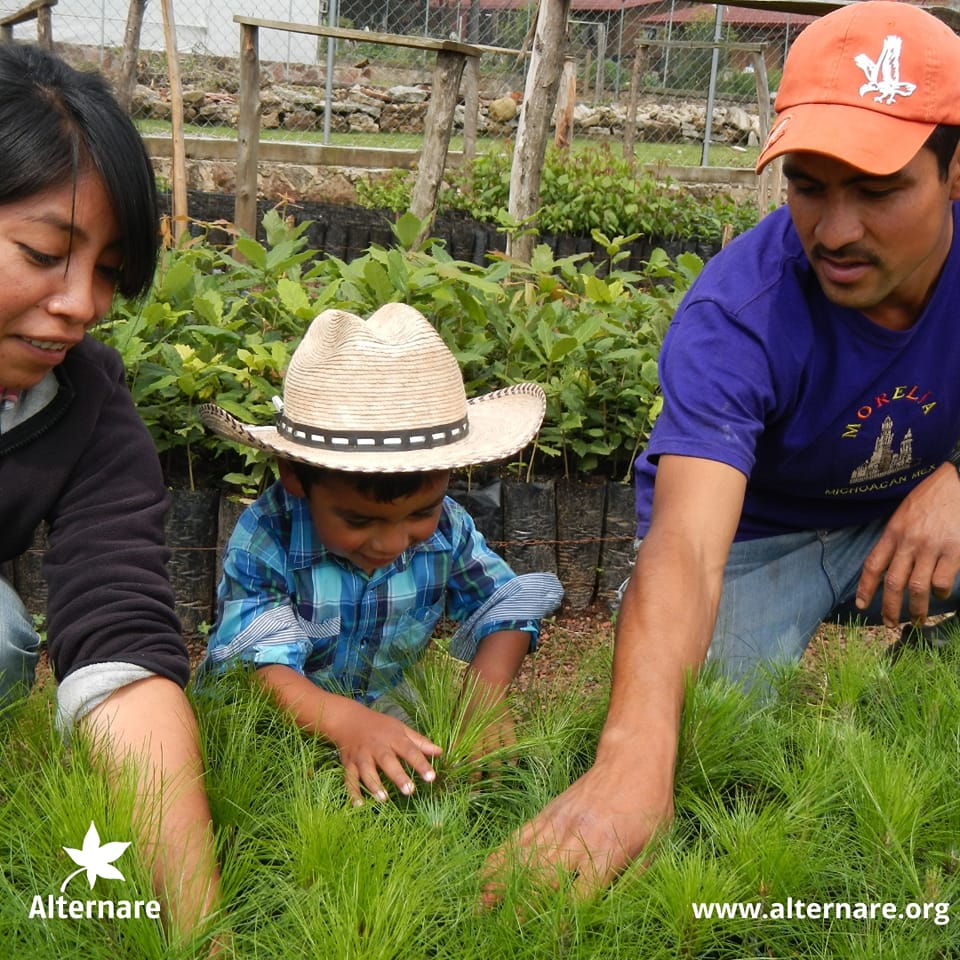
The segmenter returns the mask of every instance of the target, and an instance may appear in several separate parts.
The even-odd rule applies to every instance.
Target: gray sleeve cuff
[[[103,662],[82,667],[70,673],[59,685],[57,691],[57,726],[68,735],[74,725],[118,689],[131,683],[157,675],[148,669],[127,662]]]

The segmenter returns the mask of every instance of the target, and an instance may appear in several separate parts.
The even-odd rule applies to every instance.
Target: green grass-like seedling
[[[960,899],[960,645],[937,652],[907,651],[895,665],[854,634],[844,648],[776,678],[776,697],[747,696],[709,676],[692,686],[684,713],[676,781],[676,818],[646,869],[634,864],[607,891],[588,901],[570,898],[567,883],[538,888],[520,868],[505,871],[503,905],[480,909],[481,869],[489,853],[590,764],[602,723],[610,668],[609,649],[585,662],[579,677],[536,682],[511,704],[518,718],[516,743],[483,759],[474,756],[483,717],[466,715],[462,670],[444,655],[433,655],[408,678],[417,695],[412,714],[420,730],[445,747],[436,784],[419,784],[414,795],[354,808],[347,800],[336,752],[283,719],[257,684],[241,672],[194,699],[200,721],[226,899],[221,927],[230,926],[228,957],[284,960],[293,956],[395,960],[533,958],[733,960],[744,957],[937,960],[958,955],[960,938],[944,907]],[[27,917],[34,895],[54,894],[76,866],[62,848],[79,846],[92,819],[104,841],[134,840],[130,784],[109,787],[85,757],[83,741],[64,745],[53,726],[49,685],[0,716],[3,736],[0,771],[0,927],[4,955],[26,960],[198,958],[206,944],[171,945],[156,921],[41,920]],[[798,902],[927,908],[927,919],[784,916],[785,904]],[[136,843],[116,861],[125,880],[97,880],[96,895],[118,898],[152,896]],[[757,904],[758,916],[695,918],[693,903]],[[87,892],[80,876],[66,888],[78,898]]]

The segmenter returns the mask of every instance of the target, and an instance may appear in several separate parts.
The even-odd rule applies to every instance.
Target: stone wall
[[[358,202],[357,184],[360,180],[384,176],[392,168],[325,162],[292,162],[261,159],[258,165],[258,196],[277,202],[285,199],[294,202],[316,202],[350,205]],[[233,202],[237,181],[236,144],[231,141],[222,141],[222,157],[191,157],[189,143],[187,149],[187,190],[201,193],[231,195],[231,209],[228,219],[233,219]],[[172,182],[173,172],[169,149],[157,150],[157,138],[146,138],[156,173],[168,183]],[[168,139],[163,147],[170,147]]]
[[[430,70],[373,64],[336,66],[332,85],[331,128],[337,132],[422,134],[430,90]],[[292,144],[261,142],[258,187],[260,197],[351,204],[357,201],[356,183],[401,166],[414,167],[417,150],[393,151],[389,162],[377,163],[355,151],[357,159],[318,157],[291,159],[271,157],[270,152]],[[261,62],[262,127],[292,132],[324,130],[326,76],[318,66]],[[239,70],[235,58],[192,56],[183,59],[180,72],[185,121],[237,129]],[[637,142],[702,142],[706,116],[705,101],[660,94],[639,97],[635,137]],[[492,77],[480,73],[478,133],[512,142],[515,133],[523,79],[521,74]],[[205,139],[203,150],[187,141],[188,189],[206,192],[236,193],[236,142]],[[131,109],[136,118],[170,120],[171,106],[164,57],[143,55],[138,67],[138,81]],[[714,143],[746,147],[759,143],[758,105],[717,102],[710,135]],[[576,135],[614,141],[623,139],[627,110],[624,103],[599,106],[579,103],[573,112]],[[746,203],[756,199],[756,184],[750,171],[730,171],[730,176],[713,179],[687,178],[679,167],[661,173],[685,184],[702,184],[705,193],[725,192]],[[72,62],[92,64],[109,76],[117,76],[119,52],[58,43],[59,52]],[[170,181],[172,166],[169,138],[146,137],[158,173]],[[458,130],[463,126],[463,105],[458,106],[455,119]],[[458,162],[455,154],[447,162]]]
[[[332,132],[422,134],[430,93],[430,84],[397,85],[382,89],[359,83],[346,87],[335,87],[330,109]],[[704,102],[657,95],[640,97],[637,105],[636,140],[661,143],[702,142],[707,110]],[[323,87],[268,82],[261,89],[262,129],[319,132],[324,129],[326,101]],[[759,120],[755,106],[752,112],[740,104],[716,105],[711,130],[712,143],[747,147],[759,144]],[[183,92],[185,122],[234,127],[238,124],[237,94],[188,89]],[[574,134],[582,136],[623,140],[628,108],[621,104],[594,106],[580,103],[574,109]],[[519,95],[511,94],[498,97],[479,97],[478,132],[488,137],[511,138],[516,131]],[[132,111],[139,117],[169,120],[172,111],[165,89],[137,85]],[[463,128],[464,110],[462,103],[456,110],[455,125],[458,130]]]
[[[315,148],[316,157],[292,161],[276,158],[270,159],[271,152],[264,143],[258,165],[258,195],[276,202],[284,199],[299,203],[325,203],[351,205],[358,203],[357,184],[362,180],[385,176],[396,167],[414,167],[416,160],[416,151],[395,152],[388,162],[369,157],[363,148],[337,151],[336,159],[327,158],[324,151]],[[749,168],[676,167],[659,165],[648,170],[662,179],[668,178],[701,195],[728,195],[740,203],[757,203],[757,177]],[[219,156],[196,155],[189,140],[187,146],[187,190],[211,194],[235,195],[236,190],[236,144],[231,141],[220,141]],[[172,163],[169,138],[147,137],[147,145],[157,173],[169,183],[172,179]],[[457,163],[460,155],[452,154],[447,163]]]

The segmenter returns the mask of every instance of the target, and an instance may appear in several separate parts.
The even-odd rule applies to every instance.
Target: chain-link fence
[[[486,109],[493,100],[521,99],[526,58],[536,13],[536,0],[278,0],[174,1],[172,5],[187,132],[234,137],[240,32],[233,15],[300,24],[343,27],[369,32],[370,41],[345,41],[273,29],[260,30],[264,136],[300,140],[332,137],[332,142],[418,147],[417,110],[386,110],[395,99],[427,99],[432,63],[430,53],[376,43],[378,32],[460,40],[485,47],[480,63],[481,134],[504,139],[516,114],[508,108],[490,120]],[[660,0],[573,0],[567,37],[577,80],[574,136],[622,141],[631,111],[636,118],[636,139],[652,162],[751,166],[770,111],[765,89],[775,92],[786,50],[811,17],[760,9]],[[66,54],[86,57],[114,76],[119,68],[132,0],[52,0],[53,44]],[[143,9],[132,111],[147,133],[169,128],[170,100],[162,6],[152,0]],[[36,23],[29,21],[14,27],[15,39],[36,39]],[[28,5],[24,0],[0,0],[0,17]],[[334,102],[334,123],[324,125],[323,104]],[[757,70],[765,74],[766,86],[757,83]]]

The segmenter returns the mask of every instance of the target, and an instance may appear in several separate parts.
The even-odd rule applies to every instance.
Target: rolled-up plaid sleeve
[[[286,551],[280,548],[269,527],[259,524],[257,512],[249,510],[242,514],[225,552],[222,578],[218,588],[218,612],[216,625],[208,639],[207,668],[221,669],[237,661],[254,665],[281,664],[301,672],[313,645],[304,621],[296,615],[292,600],[294,589]]]

